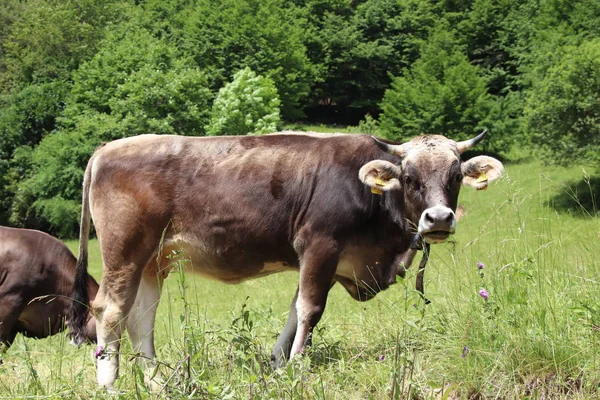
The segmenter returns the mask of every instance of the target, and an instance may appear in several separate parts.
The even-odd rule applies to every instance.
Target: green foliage
[[[20,226],[42,226],[48,231],[62,237],[74,236],[78,230],[79,218],[81,203],[81,183],[83,179],[83,172],[89,158],[96,146],[100,144],[100,140],[97,136],[87,135],[81,131],[57,132],[45,138],[31,155],[31,171],[28,177],[19,183],[13,203],[11,218],[11,223]]]
[[[9,0],[7,9],[14,13],[9,19],[4,39],[0,44],[4,57],[0,58],[0,66],[7,71],[0,76],[0,86],[13,87],[34,82],[58,79],[67,80],[72,72],[83,61],[90,58],[95,52],[97,43],[102,39],[108,25],[121,19],[127,6],[116,0],[80,0],[67,2],[56,0],[32,0],[16,5],[15,1]]]
[[[32,147],[37,145],[43,137],[54,129],[56,116],[60,113],[64,106],[64,100],[70,86],[60,80],[48,83],[34,84],[27,86],[22,90],[6,97],[0,107],[0,224],[8,224],[10,209],[17,186],[23,177],[28,173],[30,166],[28,154]],[[26,151],[21,151],[19,157],[14,154],[25,147]]]
[[[284,117],[290,119],[302,116],[302,103],[309,93],[310,87],[314,80],[314,67],[307,57],[303,40],[305,22],[295,7],[282,0],[199,0],[196,7],[186,20],[184,46],[200,68],[208,73],[213,83],[213,88],[218,88],[231,79],[235,71],[248,67],[257,73],[273,80],[281,99],[281,110]]]
[[[576,46],[566,46],[556,50],[555,64],[548,69],[543,79],[534,83],[525,111],[528,126],[534,143],[545,152],[547,161],[563,163],[569,163],[580,160],[600,161],[600,39],[593,39]]]
[[[221,88],[213,104],[210,123],[206,129],[209,135],[221,135],[225,134],[236,135],[269,133],[277,131],[280,120],[279,108],[280,102],[276,87],[271,79],[257,75],[249,68],[245,68],[235,74],[232,82]]]
[[[115,31],[108,36],[93,59],[83,64],[74,76],[73,88],[66,100],[67,105],[59,120],[61,129],[46,137],[33,153],[32,168],[27,178],[18,184],[18,195],[14,198],[11,222],[20,225],[41,225],[61,236],[76,235],[79,215],[83,171],[96,146],[105,141],[146,133],[202,135],[209,116],[209,103],[212,98],[205,75],[200,71],[179,59],[176,52],[162,40],[155,38],[142,28],[129,25],[123,27],[123,31]]]
[[[378,104],[390,83],[390,74],[399,75],[404,67],[408,66],[418,58],[419,46],[427,37],[437,18],[434,8],[429,1],[415,0],[376,0],[360,2],[356,6],[348,2],[333,1],[329,2],[317,1],[307,1],[306,7],[307,15],[314,29],[308,31],[306,40],[312,62],[320,67],[320,78],[316,83],[312,98],[313,103],[345,105],[354,108],[366,108],[374,111],[378,109]]]
[[[415,62],[410,70],[406,70],[404,75],[393,80],[391,89],[387,90],[382,102],[381,130],[391,139],[402,140],[421,134],[428,133],[442,134],[455,139],[462,139],[480,129],[488,116],[493,103],[487,89],[479,68],[470,64],[451,34],[442,28],[436,33],[435,40],[430,40],[422,52],[421,58]]]
[[[146,29],[133,25],[127,25],[109,35],[94,58],[83,65],[74,75],[74,82],[68,104],[60,122],[65,126],[74,128],[79,124],[86,124],[89,118],[98,118],[97,114],[102,114],[115,121],[111,125],[118,129],[111,133],[100,127],[106,133],[102,135],[103,141],[143,133],[172,133],[194,135],[204,134],[203,127],[207,123],[209,103],[212,99],[205,75],[179,55],[165,40],[155,38]]]

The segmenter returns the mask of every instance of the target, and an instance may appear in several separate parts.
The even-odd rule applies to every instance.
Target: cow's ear
[[[359,178],[363,183],[371,188],[372,193],[378,194],[382,194],[383,191],[388,191],[401,188],[399,179],[401,172],[401,168],[388,161],[380,160],[374,160],[364,165],[359,172]]]
[[[463,163],[461,168],[463,176],[463,185],[474,187],[478,190],[482,190],[487,188],[489,182],[496,180],[504,173],[504,168],[501,162],[491,157],[485,156],[477,156]]]

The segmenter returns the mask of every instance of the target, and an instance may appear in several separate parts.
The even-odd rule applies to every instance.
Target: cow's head
[[[456,226],[455,212],[461,184],[474,187],[479,190],[486,188],[489,182],[499,178],[504,170],[502,163],[492,157],[478,156],[462,163],[459,155],[475,146],[485,135],[486,130],[471,140],[457,142],[440,135],[428,135],[415,138],[409,142],[399,145],[387,144],[373,137],[378,146],[387,152],[400,158],[396,163],[383,160],[374,160],[364,165],[359,172],[359,179],[376,194],[388,193],[403,197],[403,211],[406,217],[425,241],[429,243],[437,243],[445,241],[454,231]]]

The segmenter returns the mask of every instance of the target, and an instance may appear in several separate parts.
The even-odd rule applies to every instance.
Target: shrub
[[[557,51],[560,55],[554,65],[549,68],[543,78],[533,83],[532,92],[526,103],[525,114],[528,129],[531,133],[534,144],[546,154],[548,161],[566,164],[577,160],[600,161],[600,38],[577,45],[565,46]]]
[[[246,67],[235,74],[232,82],[220,89],[213,105],[210,123],[206,128],[207,134],[214,135],[229,134],[233,135],[254,134],[262,134],[276,131],[280,122],[280,102],[276,87],[271,79],[258,75]]]
[[[504,115],[501,104],[488,93],[486,82],[479,67],[471,65],[452,35],[452,34],[439,28],[424,48],[420,59],[415,62],[410,70],[405,70],[404,76],[394,78],[390,89],[387,90],[382,101],[381,131],[391,139],[402,141],[420,134],[441,134],[456,140],[462,140],[485,128],[491,128],[496,117]],[[486,150],[504,151],[509,149],[510,136],[514,131],[494,133],[485,143]]]

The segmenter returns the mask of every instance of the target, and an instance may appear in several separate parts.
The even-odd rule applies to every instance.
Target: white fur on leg
[[[106,311],[97,317],[97,349],[96,353],[97,363],[97,377],[98,385],[112,390],[118,374],[119,366],[120,330],[120,326],[117,327],[119,335],[105,326],[107,312]]]
[[[300,292],[296,301],[296,309],[298,321],[296,333],[294,339],[291,350],[290,358],[297,354],[303,353],[305,349],[305,343],[308,337],[309,333],[309,329],[308,314],[306,304],[306,302]]]
[[[138,290],[135,302],[129,315],[127,322],[128,330],[134,351],[142,354],[142,357],[137,358],[138,364],[144,373],[146,384],[154,391],[160,389],[160,385],[155,381],[159,375],[153,378],[156,364],[151,360],[155,357],[154,336],[154,330],[156,311],[158,307],[160,296],[160,285],[159,278],[146,275],[143,275]]]
[[[98,385],[106,388],[110,390],[114,388],[114,383],[118,374],[119,365],[118,364],[118,346],[105,345],[104,347],[106,355],[98,358],[97,363],[97,377]]]

